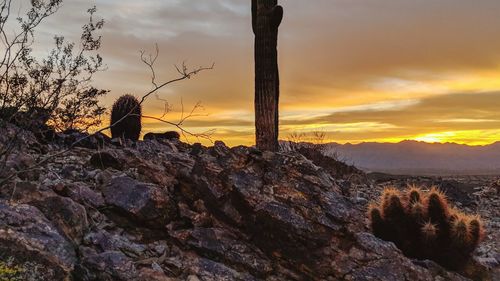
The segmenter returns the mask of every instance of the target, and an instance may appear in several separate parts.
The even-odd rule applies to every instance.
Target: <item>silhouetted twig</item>
[[[141,59],[149,66],[152,73],[152,84],[155,86],[151,90],[145,93],[141,98],[139,102],[139,106],[143,104],[151,95],[168,85],[188,79],[197,74],[203,71],[214,69],[215,64],[213,64],[209,67],[200,67],[190,70],[188,68],[183,62],[182,69],[176,66],[176,68],[180,76],[165,82],[157,84],[154,67],[154,62],[156,61],[157,55],[150,57],[149,61],[144,59],[144,54],[141,50]],[[40,167],[48,161],[61,155],[65,154],[74,148],[79,143],[115,126],[129,116],[131,116],[135,108],[133,108],[130,112],[112,124],[82,138],[74,142],[66,149],[45,157],[29,168],[14,172],[0,181],[0,186],[4,185],[14,177],[19,174],[35,170]],[[212,131],[208,131],[200,134],[196,134],[183,129],[181,126],[188,117],[191,116],[197,107],[196,105],[188,116],[182,117],[179,123],[175,123],[164,120],[160,118],[150,117],[145,117],[148,118],[155,119],[162,122],[178,127],[184,136],[189,135],[198,138],[202,138],[209,139]]]
[[[185,113],[184,104],[181,97],[181,116],[179,122],[174,122],[163,119],[170,110],[170,105],[167,100],[161,99],[157,94],[157,99],[164,101],[165,105],[163,114],[159,117],[157,117],[142,115],[142,117],[158,121],[175,127],[179,129],[186,140],[189,142],[187,135],[200,139],[205,139],[211,141],[211,137],[216,130],[210,130],[200,133],[194,133],[184,128],[183,125],[185,121],[193,117],[206,116],[201,114],[195,114],[196,111],[203,108],[203,107],[199,101],[186,116]],[[150,69],[151,75],[151,83],[153,86],[153,91],[155,92],[163,86],[157,84],[156,77],[155,64],[159,56],[159,51],[158,44],[155,44],[155,53],[153,54],[146,55],[144,50],[140,50],[141,60]],[[193,70],[189,70],[184,60],[181,66],[175,65],[174,66],[183,79],[181,80],[188,79],[202,71],[206,70],[210,70],[214,68],[216,64],[213,64],[209,67],[200,67]],[[141,100],[140,104],[150,95],[149,93]]]

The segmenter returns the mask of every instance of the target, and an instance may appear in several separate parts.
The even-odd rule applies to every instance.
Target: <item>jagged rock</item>
[[[112,168],[119,170],[122,169],[122,162],[120,161],[114,156],[110,153],[108,152],[103,151],[95,153],[92,157],[91,156],[90,163],[93,167],[101,169]]]
[[[189,268],[189,272],[194,275],[199,279],[205,281],[254,281],[259,280],[246,272],[240,272],[236,270],[226,266],[224,264],[218,263],[209,259],[201,258],[196,258],[186,263],[187,268]]]
[[[233,184],[233,197],[236,202],[235,206],[245,218],[252,233],[258,237],[256,241],[269,251],[281,250],[286,251],[291,255],[307,259],[311,250],[327,243],[330,239],[332,230],[337,230],[342,226],[336,222],[347,222],[350,216],[349,209],[352,203],[335,194],[336,188],[328,175],[313,165],[303,157],[291,158],[276,154],[271,157],[270,162],[289,161],[286,168],[277,164],[273,174],[254,175],[253,167],[247,167],[235,173],[230,176]],[[258,179],[264,177],[265,183]]]
[[[271,261],[257,248],[241,241],[223,229],[196,227],[191,230],[180,231],[174,234],[182,243],[196,250],[202,256],[208,256],[212,257],[216,260],[231,264],[238,268],[244,268],[259,277],[263,277],[269,274],[272,270]]]
[[[69,198],[58,196],[56,193],[49,189],[43,188],[31,182],[18,182],[16,185],[16,192],[12,195],[17,201],[19,203],[29,204],[35,207],[42,212],[48,220],[50,220],[60,233],[75,244],[79,244],[83,237],[89,226],[87,219],[86,209],[82,206]]]
[[[176,183],[175,177],[172,174],[176,172],[177,170],[169,165],[169,162],[166,162],[164,158],[158,157],[158,154],[164,154],[166,151],[158,151],[158,149],[151,145],[151,142],[141,142],[136,144],[138,150],[126,149],[122,149],[116,153],[123,165],[123,170],[133,171],[134,178],[138,180],[150,182],[164,188],[172,188]],[[155,160],[150,160],[147,158],[152,158]],[[162,148],[166,148],[166,146],[162,146]],[[160,145],[157,142],[156,146]],[[168,148],[172,148],[169,145]],[[154,149],[156,151],[150,151]]]
[[[111,144],[111,138],[104,134],[100,133],[89,135],[88,133],[84,133],[74,130],[68,130],[64,132],[59,134],[58,133],[59,142],[67,146],[79,147],[83,148],[94,149],[98,149],[103,148],[107,144]]]
[[[4,259],[9,257],[13,258],[19,262],[31,261],[44,266],[45,280],[66,280],[71,273],[77,260],[74,248],[71,243],[62,236],[37,208],[25,204],[15,205],[8,204],[4,201],[0,201],[0,258]]]
[[[147,161],[140,160],[140,158],[133,162],[134,163],[129,163],[129,166],[135,168],[138,174],[138,178],[142,180],[146,180],[152,183],[159,185],[160,187],[167,188],[173,187],[175,183],[175,178],[168,173],[165,168],[158,165],[153,164]]]
[[[98,172],[95,176],[94,179],[94,180],[97,185],[98,186],[102,188],[103,187],[109,184],[113,176],[113,173],[110,171],[106,170]]]
[[[365,215],[354,207],[352,202],[340,194],[330,174],[315,165],[300,155],[278,154],[260,154],[246,153],[243,159],[230,161],[224,156],[227,152],[209,155],[202,155],[193,169],[193,177],[200,196],[215,215],[223,219],[229,218],[222,208],[229,202],[242,217],[242,230],[251,237],[251,241],[270,258],[278,256],[282,267],[294,268],[293,272],[281,273],[291,279],[307,280],[329,278],[340,279],[350,274],[347,265],[344,271],[332,264],[333,260],[343,258],[359,272],[352,276],[352,280],[365,280],[372,270],[377,270],[382,277],[384,272],[393,272],[394,280],[401,280],[411,271],[419,274],[419,269],[392,247],[390,251],[386,251],[387,260],[384,264],[380,254],[368,247],[361,248],[362,256],[351,256],[347,247],[355,242],[355,234],[347,229],[359,229],[359,218]],[[200,236],[201,227],[192,231],[184,232],[181,241],[195,249],[203,256],[219,256],[218,260],[224,261],[220,253],[225,252],[224,240],[215,234],[213,229]],[[268,275],[266,270],[248,269],[255,277]],[[372,254],[375,263],[363,265],[364,256]],[[395,264],[388,262],[396,256],[402,262]],[[383,248],[386,242],[375,240]],[[234,266],[237,261],[225,262]],[[370,233],[365,235],[375,239]],[[395,267],[401,270],[395,272]],[[220,239],[213,239],[214,235]]]
[[[200,143],[196,143],[194,144],[193,144],[190,154],[190,155],[195,156],[197,156],[202,151],[203,147]]]
[[[195,212],[189,209],[189,207],[184,203],[180,203],[179,205],[178,203],[180,217],[183,218],[190,220],[190,224],[191,222],[194,226],[203,227],[209,227],[213,225],[213,220],[211,216],[205,211],[200,212],[202,213]]]
[[[220,141],[215,141],[214,146],[209,149],[209,153],[213,156],[219,158],[223,157],[227,157],[230,153],[231,152],[229,148],[226,146],[224,142]]]
[[[94,280],[111,281],[127,281],[131,280],[136,281],[141,280],[139,277],[139,273],[136,268],[133,261],[122,253],[121,252],[111,251],[101,253],[97,253],[89,248],[80,248],[81,256],[81,260],[76,269],[73,276],[78,281],[90,281]]]
[[[0,111],[0,119],[4,120],[17,125],[18,126],[32,131],[39,128],[44,126],[50,118],[51,114],[49,110],[41,107],[36,108],[32,108],[28,111],[19,108],[13,107],[3,107]]]
[[[21,262],[32,261],[45,266],[52,275],[41,280],[63,280],[71,275],[72,280],[177,280],[181,281],[232,280],[451,280],[468,280],[458,274],[449,272],[437,264],[407,259],[393,244],[376,238],[366,230],[366,200],[358,200],[359,195],[369,200],[378,195],[377,187],[357,171],[348,169],[330,158],[323,158],[316,154],[306,157],[298,152],[272,153],[242,146],[231,148],[219,141],[212,147],[184,144],[179,141],[146,141],[109,147],[98,155],[93,148],[80,148],[67,151],[67,146],[56,141],[28,153],[36,159],[42,150],[54,153],[64,151],[64,155],[50,160],[40,166],[40,177],[13,178],[0,193],[0,198],[12,199],[10,204],[0,201],[0,260],[12,255]],[[482,200],[482,204],[493,210],[486,216],[488,247],[480,248],[482,255],[495,258],[498,251],[495,245],[498,205],[489,191],[473,196]],[[473,266],[472,270],[485,280],[495,276],[483,267]],[[97,157],[101,159],[104,152],[111,156],[105,165],[96,162]],[[88,165],[92,155],[98,169]],[[358,182],[351,181],[352,177],[358,177]],[[0,136],[0,142],[8,140]]]
[[[29,111],[21,110],[15,107],[8,107],[0,109],[0,120],[9,122],[10,124],[14,124],[19,127],[31,132],[41,144],[47,144],[47,142],[54,141],[57,137],[55,130],[50,126],[47,125],[47,123],[50,118],[51,114],[48,109],[40,108],[31,108]]]
[[[142,138],[145,140],[178,140],[180,139],[180,135],[178,132],[174,131],[166,131],[168,132],[160,133],[148,133]]]
[[[92,246],[96,249],[103,252],[110,251],[118,251],[126,253],[130,256],[141,257],[146,250],[146,246],[134,243],[125,237],[110,233],[104,230],[101,230],[97,232],[91,233],[85,237],[84,242],[85,246]]]
[[[42,153],[46,152],[46,146],[39,142],[34,133],[28,130],[23,129],[11,123],[7,123],[0,119],[0,130],[3,134],[0,134],[0,144],[4,147],[10,147],[13,154],[19,154],[20,152],[29,153]]]
[[[75,244],[80,244],[80,243],[88,229],[89,225],[87,219],[86,209],[81,205],[68,198],[62,197],[55,194],[45,195],[40,198],[28,202],[39,209],[56,227],[60,233],[64,235]]]
[[[19,182],[15,182],[14,187],[11,194],[10,193],[10,198],[14,199],[19,203],[25,203],[35,199],[36,198],[40,198],[41,196],[40,191],[41,193],[40,187],[39,185],[32,182],[26,181],[17,181]]]
[[[28,169],[35,165],[35,160],[32,155],[26,153],[20,152],[19,153],[15,153],[8,156],[5,163],[5,167],[3,167],[3,171],[0,172],[0,175],[7,176],[7,173],[12,172],[16,172],[18,177],[22,180],[32,181],[36,181],[40,178],[40,173],[39,169]]]
[[[71,198],[71,200],[83,205],[87,205],[96,208],[101,208],[105,206],[104,198],[100,192],[99,193],[95,191],[90,188],[84,183],[77,182],[70,184],[63,184],[56,186],[53,188],[56,193],[62,196]]]
[[[363,174],[360,170],[353,166],[347,165],[339,161],[335,161],[332,157],[326,156],[322,151],[320,146],[301,146],[298,150],[298,152],[305,156],[309,160],[313,161],[314,164],[323,168],[328,172],[335,178],[342,178],[347,176],[352,180],[353,176],[362,176]]]
[[[473,192],[473,186],[468,184],[464,184],[456,181],[444,181],[439,184],[439,188],[445,193],[447,197],[451,199],[455,202],[459,203],[464,206],[471,206],[476,205],[471,195]]]
[[[175,279],[167,277],[161,268],[157,269],[151,268],[141,268],[139,274],[139,280],[158,281],[175,281],[179,279]]]
[[[360,233],[355,235],[351,245],[348,244],[347,255],[338,255],[331,262],[337,265],[336,269],[342,278],[346,280],[395,280],[404,280],[406,279],[418,281],[433,280],[449,280],[466,281],[467,279],[455,273],[448,272],[436,264],[434,270],[427,270],[421,267],[417,266],[405,257],[400,252],[393,243],[384,242],[368,233]]]
[[[119,177],[111,180],[110,184],[103,188],[103,193],[106,203],[113,207],[118,213],[134,219],[136,223],[145,224],[157,228],[163,228],[172,220],[176,218],[177,214],[176,205],[169,196],[167,190],[158,187],[151,184],[140,183],[129,177]]]

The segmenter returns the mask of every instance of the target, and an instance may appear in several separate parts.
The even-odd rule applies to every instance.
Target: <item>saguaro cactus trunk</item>
[[[278,125],[279,79],[277,45],[278,37],[278,29],[283,17],[283,8],[277,5],[277,0],[252,0],[252,25],[255,36],[255,111],[256,143],[258,148],[262,150],[278,151]]]

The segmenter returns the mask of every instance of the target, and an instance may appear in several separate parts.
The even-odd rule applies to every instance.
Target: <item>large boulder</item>
[[[77,281],[90,281],[94,280],[111,281],[139,281],[139,275],[132,259],[129,258],[121,252],[111,251],[100,253],[98,253],[89,248],[80,248],[81,255],[81,259],[74,273],[74,279]]]
[[[103,151],[100,151],[91,156],[90,163],[93,167],[100,169],[112,168],[120,170],[122,167],[123,163],[113,155],[111,153]]]
[[[409,276],[416,280],[432,280],[438,276],[444,280],[462,280],[460,276],[442,271],[434,272],[416,265],[391,244],[378,239],[365,231],[364,208],[356,205],[354,201],[342,195],[332,174],[298,153],[263,153],[243,147],[229,149],[219,142],[212,148],[202,151],[196,155],[196,162],[188,178],[183,180],[182,192],[193,206],[197,199],[201,199],[214,217],[237,228],[238,240],[232,238],[231,231],[215,226],[209,229],[198,227],[173,234],[180,244],[192,249],[201,256],[226,265],[239,272],[243,269],[254,278],[285,280],[366,280],[372,276],[374,280],[403,280]],[[265,265],[269,262],[275,266],[271,270]]]
[[[181,241],[185,245],[193,249],[202,256],[210,256],[214,260],[233,265],[238,268],[244,268],[257,277],[264,277],[272,272],[272,263],[258,248],[251,244],[240,239],[232,233],[227,230],[218,228],[211,228],[195,227],[194,229],[179,231],[173,235]]]
[[[103,187],[103,193],[106,204],[112,207],[116,214],[132,219],[135,223],[156,228],[163,228],[172,220],[176,218],[177,214],[177,207],[175,203],[169,195],[168,190],[156,186],[152,184],[141,183],[129,177],[124,176],[112,179],[109,185]]]
[[[68,280],[68,277],[72,271],[77,260],[76,254],[70,241],[60,234],[55,226],[35,207],[23,204],[10,204],[4,201],[0,201],[0,259],[12,258],[19,263],[23,263],[28,261],[42,266],[42,271],[39,277],[43,277],[43,280]]]
[[[42,187],[31,182],[27,182],[23,181],[16,184],[16,191],[11,198],[15,199],[18,203],[30,204],[29,205],[34,206],[54,225],[59,232],[76,245],[80,243],[83,237],[88,230],[89,226],[86,209],[80,204],[69,198],[61,196],[46,187]]]
[[[88,224],[86,209],[81,205],[68,198],[53,194],[51,195],[45,196],[39,199],[31,201],[30,204],[36,207],[54,224],[61,234],[65,236],[75,244],[79,244],[82,240],[89,227],[89,222]]]

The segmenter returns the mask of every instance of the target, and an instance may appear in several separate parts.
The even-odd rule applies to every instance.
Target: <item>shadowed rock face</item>
[[[19,263],[32,259],[57,277],[50,280],[197,280],[368,280],[467,280],[456,274],[417,265],[403,256],[392,243],[384,242],[365,232],[364,209],[339,191],[339,181],[332,172],[318,166],[298,153],[264,153],[249,147],[229,148],[219,141],[211,148],[196,146],[196,153],[192,153],[193,147],[179,142],[139,141],[134,148],[107,147],[106,153],[110,153],[119,165],[93,167],[89,162],[93,155],[100,152],[85,148],[72,150],[60,158],[51,160],[41,167],[36,181],[16,180],[25,183],[26,188],[9,202],[11,190],[7,190],[0,201],[0,258],[12,257]],[[64,148],[55,145],[47,148],[56,151]],[[9,183],[5,189],[14,187]]]
[[[148,133],[143,136],[144,140],[179,140],[181,136],[180,135],[178,132],[174,131],[166,131],[168,132],[160,133]]]
[[[23,204],[17,205],[8,204],[4,201],[0,201],[0,258],[14,257],[21,263],[28,261],[44,266],[46,269],[42,277],[48,280],[65,280],[65,276],[70,274],[77,260],[75,249],[71,244],[43,214],[36,208],[32,206]]]
[[[129,177],[118,177],[111,180],[109,184],[103,188],[103,194],[105,201],[115,212],[128,218],[140,224],[146,224],[152,227],[162,228],[176,217],[176,204],[169,196],[166,190],[157,186],[140,183]]]

